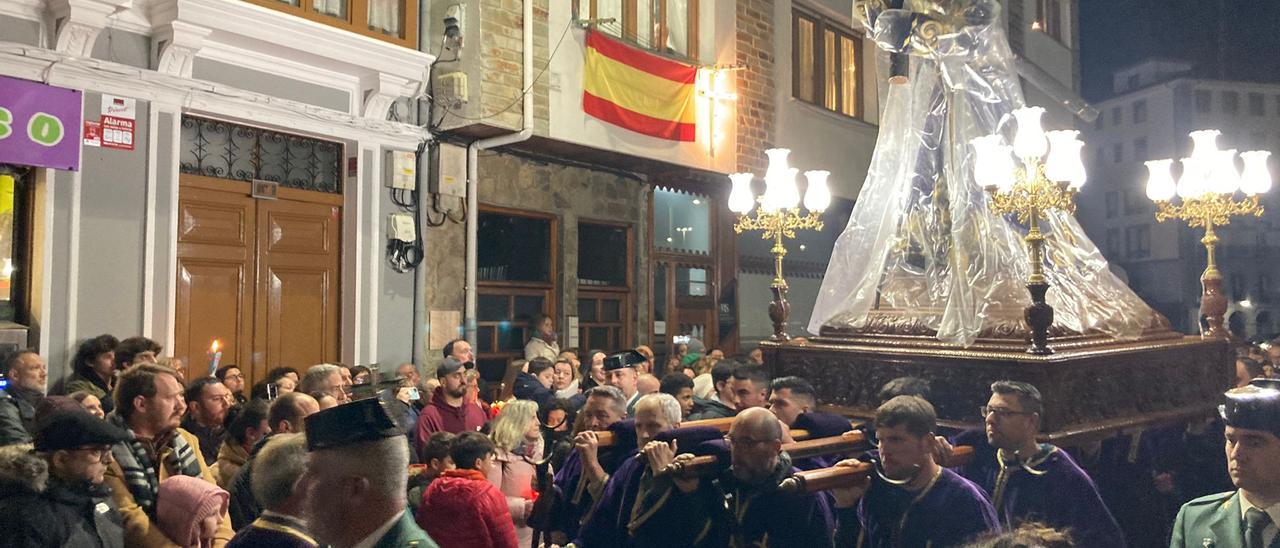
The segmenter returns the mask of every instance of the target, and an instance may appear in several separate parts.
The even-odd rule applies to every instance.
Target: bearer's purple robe
[[[835,414],[814,411],[806,413],[799,414],[790,429],[802,429],[809,431],[809,439],[814,439],[839,436],[853,429],[849,419]],[[811,470],[833,466],[837,462],[851,456],[847,454],[829,454],[794,460],[792,465],[801,470]]]
[[[562,468],[556,472],[553,482],[557,503],[553,512],[553,529],[563,532],[569,540],[578,536],[582,521],[595,502],[582,477],[583,467],[579,453],[575,450],[570,453]],[[634,420],[624,420],[609,426],[609,431],[613,432],[617,440],[614,447],[608,450],[600,450],[598,457],[605,472],[611,474],[629,457],[635,453],[635,437]]]
[[[743,547],[766,546],[773,548],[824,548],[833,546],[834,520],[828,497],[823,494],[784,494],[776,490],[777,482],[798,470],[790,465],[789,459],[783,452],[773,475],[757,485],[747,485],[736,480],[728,469],[715,480],[705,476],[695,492],[685,494],[663,478],[643,486],[637,503],[633,531],[633,545],[639,547]]]
[[[573,543],[580,548],[600,547],[605,548],[633,546],[628,526],[633,518],[633,510],[642,479],[648,476],[648,459],[637,452],[627,459],[611,474],[599,501],[589,514],[579,532],[578,540]],[[665,431],[655,436],[655,441],[668,442],[677,439],[677,447],[694,449],[703,442],[720,439],[723,435],[715,427],[693,427]]]
[[[1041,444],[1039,453],[1028,460],[1027,465],[1037,473],[1032,473],[1015,463],[1008,464],[1006,473],[1007,479],[1002,491],[997,484],[1001,468],[994,453],[984,452],[988,456],[959,469],[959,473],[980,486],[992,497],[1001,525],[1007,529],[1028,521],[1040,522],[1057,529],[1068,529],[1076,545],[1094,548],[1123,548],[1126,544],[1125,536],[1103,501],[1094,482],[1073,460],[1066,452],[1051,444]]]
[[[857,546],[863,548],[933,547],[940,548],[959,546],[988,531],[1000,530],[994,509],[980,487],[948,469],[942,469],[941,474],[933,484],[920,493],[914,493],[874,476],[870,487],[857,506],[857,514],[863,528]],[[848,511],[842,513],[842,520],[850,516]]]

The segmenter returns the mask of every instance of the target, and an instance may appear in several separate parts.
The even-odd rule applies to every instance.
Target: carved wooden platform
[[[1045,356],[1025,354],[1025,342],[1010,338],[980,339],[969,348],[943,343],[927,335],[845,334],[822,336],[799,342],[763,342],[766,363],[775,376],[798,375],[812,381],[822,402],[845,414],[862,418],[873,418],[879,388],[896,377],[915,376],[931,380],[933,402],[943,423],[955,427],[980,427],[979,407],[988,401],[990,384],[997,380],[1018,380],[1031,383],[1041,390],[1045,407],[1042,435],[1046,441],[1071,445],[1124,432],[1177,422],[1212,412],[1234,375],[1232,355],[1226,340],[1183,336],[1157,324],[1139,339],[1126,341],[1099,335],[1064,334],[1049,341],[1056,354]]]

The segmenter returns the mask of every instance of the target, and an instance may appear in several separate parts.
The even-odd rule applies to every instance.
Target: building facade
[[[28,342],[48,358],[51,382],[65,375],[77,341],[101,334],[151,337],[198,372],[209,366],[212,341],[220,342],[222,364],[237,363],[254,379],[276,366],[304,367],[327,360],[356,364],[398,363],[410,357],[414,278],[391,269],[384,257],[386,212],[392,208],[384,159],[391,151],[413,151],[429,137],[418,125],[388,120],[393,102],[416,95],[434,58],[418,49],[420,15],[417,0],[294,2],[223,0],[0,0],[0,77],[82,94],[80,117],[64,121],[66,136],[78,145],[78,170],[15,164],[2,166],[13,177],[13,203],[3,239],[9,250],[7,319],[30,328]]]
[[[1219,129],[1218,147],[1225,149],[1277,151],[1280,147],[1280,85],[1210,80],[1194,78],[1190,64],[1156,58],[1116,72],[1113,81],[1115,96],[1098,104],[1101,116],[1085,129],[1091,180],[1080,196],[1080,221],[1111,263],[1123,270],[1131,287],[1182,331],[1192,333],[1199,331],[1200,276],[1207,256],[1201,241],[1202,229],[1191,229],[1182,221],[1155,222],[1155,206],[1146,196],[1147,160],[1187,157],[1191,151],[1190,132],[1203,129]],[[1261,218],[1237,217],[1220,230],[1217,257],[1229,302],[1228,327],[1239,337],[1272,337],[1277,333],[1278,305],[1273,264],[1267,260],[1280,250],[1280,204],[1274,191],[1261,197],[1265,212]],[[1274,174],[1278,164],[1273,156],[1270,166]]]

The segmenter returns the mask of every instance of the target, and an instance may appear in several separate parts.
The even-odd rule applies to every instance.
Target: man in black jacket
[[[0,370],[8,379],[8,387],[0,391],[0,446],[21,443],[30,443],[36,406],[44,398],[47,384],[47,367],[43,358],[33,349],[24,349],[8,355],[0,365]]]
[[[713,367],[711,373],[714,391],[707,399],[695,398],[693,413],[689,416],[689,420],[698,420],[731,417],[735,416],[737,412],[732,380],[733,373],[738,364],[732,360],[719,360]]]
[[[0,547],[60,547],[64,546],[112,548],[123,546],[123,522],[102,482],[111,454],[111,445],[129,439],[124,431],[83,410],[56,411],[46,419],[42,418],[40,428],[35,435],[34,451],[30,445],[16,445],[0,448],[0,510]]]

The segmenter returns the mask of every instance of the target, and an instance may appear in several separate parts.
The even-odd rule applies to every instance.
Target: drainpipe
[[[477,276],[478,254],[478,155],[480,151],[521,142],[530,139],[533,131],[533,96],[532,92],[533,78],[533,0],[523,0],[523,84],[522,129],[517,132],[475,141],[467,147],[467,198],[465,282],[465,303],[464,307],[465,337],[474,347],[476,343]]]

